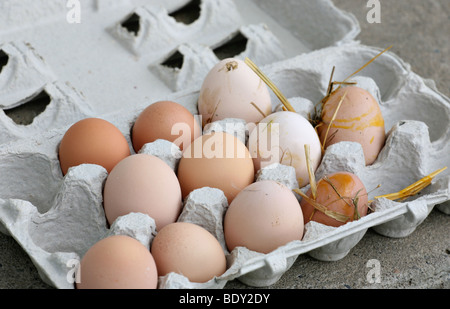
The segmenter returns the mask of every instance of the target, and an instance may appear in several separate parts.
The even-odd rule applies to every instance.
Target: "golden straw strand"
[[[403,200],[418,193],[431,184],[432,180],[439,174],[446,170],[448,168],[446,167],[443,168],[438,170],[425,177],[409,186],[402,190],[398,192],[379,196],[375,197],[375,199],[386,198],[394,201],[399,199]]]
[[[245,58],[245,62],[272,90],[280,100],[281,102],[287,110],[292,112],[296,112],[295,110],[284,95],[281,92],[275,84],[258,68],[256,64],[252,62],[249,58]]]
[[[345,92],[340,101],[336,109],[330,122],[328,126],[324,140],[322,147],[322,153],[324,153],[325,149],[325,145],[327,141],[328,136],[330,128],[331,128],[332,124],[337,116],[337,114],[343,102],[344,101],[348,91],[345,91]]]
[[[391,45],[376,56],[373,58],[359,69],[352,74],[343,81],[345,82],[352,77],[360,72],[370,64],[383,54],[389,50],[394,46],[392,45]]]

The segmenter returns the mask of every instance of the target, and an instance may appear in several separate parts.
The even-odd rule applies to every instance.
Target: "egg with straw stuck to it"
[[[322,158],[321,144],[318,136],[312,124],[305,118],[297,113],[289,111],[280,111],[272,114],[262,120],[252,131],[249,136],[248,147],[253,159],[256,171],[275,163],[279,163],[285,165],[294,167],[296,171],[296,176],[300,187],[306,186],[309,182],[308,171],[305,158],[304,146],[310,144],[312,164],[314,171],[318,168]]]
[[[367,215],[369,208],[368,194],[364,185],[360,179],[354,174],[349,172],[336,172],[329,175],[325,176],[317,182],[312,167],[312,162],[310,156],[310,145],[305,145],[304,149],[310,182],[310,187],[306,194],[299,189],[292,190],[302,197],[300,204],[304,218],[305,225],[311,221],[315,221],[328,226],[338,227]]]
[[[199,94],[198,107],[199,112],[202,117],[203,128],[206,124],[228,118],[237,118],[245,120],[248,123],[257,123],[272,112],[272,106],[270,94],[267,86],[263,81],[244,61],[234,58],[228,58],[221,61],[211,69],[205,78]]]
[[[318,222],[328,226],[337,227],[341,226],[349,222],[357,220],[367,215],[369,207],[368,198],[368,194],[364,185],[360,179],[355,174],[347,172],[337,172],[326,176],[319,180],[314,188],[312,186],[305,194],[299,190],[293,190],[301,195],[302,199],[300,204],[304,217],[304,223],[306,224],[311,221]]]
[[[317,127],[318,132],[324,151],[331,145],[344,141],[356,142],[362,145],[366,165],[370,165],[375,162],[381,150],[384,146],[386,138],[384,119],[379,105],[376,99],[367,91],[357,86],[341,87],[331,93],[323,102],[321,117],[321,122]]]
[[[266,166],[276,163],[294,167],[296,172],[297,180],[301,188],[309,183],[309,171],[306,164],[304,148],[308,144],[309,153],[311,162],[310,167],[314,172],[318,167],[322,158],[322,151],[320,141],[316,131],[310,121],[298,113],[296,111],[287,99],[274,83],[250,59],[246,58],[245,63],[258,75],[275,94],[281,102],[283,107],[282,111],[273,113],[261,120],[250,133],[248,143],[248,147],[254,161],[255,169],[257,171]]]

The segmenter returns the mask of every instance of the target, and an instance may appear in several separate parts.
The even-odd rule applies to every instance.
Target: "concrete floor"
[[[291,269],[272,288],[395,288],[450,288],[450,217],[434,209],[429,216],[411,236],[405,238],[394,239],[381,236],[370,230],[347,257],[337,262],[330,263],[320,262],[306,256],[300,256]],[[450,0],[381,0],[381,24],[368,24],[366,17],[370,9],[366,7],[367,1],[361,0],[333,0],[338,7],[355,15],[361,24],[361,33],[358,38],[363,44],[380,47],[386,47],[393,45],[392,51],[411,65],[412,69],[422,77],[434,80],[439,91],[450,97],[450,43],[448,39],[450,28]],[[0,233],[0,289],[42,289],[49,288],[40,278],[30,259],[13,239]],[[379,260],[381,267],[381,282],[374,284],[367,281],[366,277],[369,270],[366,263],[373,258]],[[228,283],[227,288],[248,288],[237,281]]]

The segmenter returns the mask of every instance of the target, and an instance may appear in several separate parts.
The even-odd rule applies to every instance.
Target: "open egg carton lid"
[[[1,136],[0,147],[0,231],[15,238],[35,264],[43,280],[55,288],[74,288],[71,272],[85,252],[100,239],[113,234],[127,234],[139,240],[148,247],[155,233],[154,221],[146,215],[132,214],[121,217],[108,229],[102,204],[102,191],[107,172],[97,165],[84,165],[74,168],[63,178],[56,150],[68,126],[82,118],[99,117],[113,122],[129,140],[131,127],[139,112],[153,102],[164,99],[180,102],[196,115],[199,88],[208,71],[218,60],[228,42],[245,41],[245,49],[233,57],[251,57],[302,113],[322,99],[326,92],[332,67],[336,67],[335,80],[342,80],[379,53],[381,49],[361,45],[354,40],[360,28],[351,15],[339,10],[329,1],[246,1],[203,0],[199,17],[189,26],[177,21],[171,16],[190,1],[154,1],[110,0],[82,1],[82,24],[69,24],[66,19],[68,9],[63,1],[23,1],[19,4],[4,0],[0,5],[0,56],[5,59],[0,76],[0,108],[6,111],[43,98],[50,101],[45,110],[28,125],[17,125],[5,112],[0,113]],[[379,99],[388,132],[386,144],[375,163],[366,167],[360,144],[344,142],[329,147],[316,174],[317,178],[335,171],[347,170],[356,174],[369,190],[381,184],[379,189],[370,193],[368,198],[398,191],[436,170],[450,164],[450,100],[435,89],[432,81],[425,80],[411,71],[408,65],[392,53],[385,53],[353,79]],[[308,254],[320,260],[335,261],[345,257],[370,228],[388,237],[404,237],[412,233],[436,206],[445,213],[450,213],[450,175],[445,170],[420,195],[401,203],[379,198],[372,204],[374,212],[361,219],[337,228],[309,223],[303,240],[290,243],[269,254],[261,254],[242,248],[227,253],[229,267],[225,274],[204,284],[192,283],[180,275],[172,274],[160,279],[160,288],[223,288],[229,280],[237,279],[251,286],[268,286],[278,281],[301,254]],[[220,189],[204,188],[192,193],[185,202],[185,208],[179,220],[194,222],[205,227],[217,237],[226,251],[221,229],[223,213],[228,206]],[[296,181],[291,167],[275,165],[258,172],[256,180],[273,179],[295,189]],[[172,144],[161,140],[144,147],[143,151],[159,156],[175,169],[180,156],[174,155]],[[211,220],[207,222],[200,220],[206,211]],[[34,15],[23,18],[24,11],[32,11]],[[277,98],[273,95],[274,111],[278,107]],[[244,138],[246,132],[233,132]]]
[[[147,1],[141,0],[81,0],[80,4],[79,25],[73,15],[65,0],[33,1],[29,0],[13,1],[0,2],[0,55],[1,59],[0,90],[0,108],[7,113],[0,113],[0,144],[68,125],[88,116],[99,116],[118,110],[128,111],[136,107],[147,105],[175,92],[198,88],[199,83],[220,57],[235,56],[230,50],[242,58],[248,56],[260,65],[271,63],[327,46],[338,44],[355,38],[360,30],[353,16],[339,10],[329,1],[319,1],[312,3],[305,1],[286,1],[274,5],[272,1],[194,0]],[[16,108],[28,106],[42,107],[33,121],[27,125],[17,124],[7,116]]]

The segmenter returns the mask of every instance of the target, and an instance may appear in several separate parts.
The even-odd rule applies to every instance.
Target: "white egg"
[[[312,167],[314,171],[318,168],[322,157],[321,144],[317,133],[309,121],[298,113],[287,111],[280,111],[272,114],[262,120],[252,131],[249,138],[248,147],[253,159],[256,171],[275,163],[281,163],[281,164],[294,167],[296,171],[296,175],[300,188],[309,184],[309,177],[306,160],[305,149],[305,145],[310,145],[310,155]]]
[[[264,82],[244,61],[233,58],[229,58],[221,61],[215,66],[210,71],[206,77],[199,93],[198,107],[199,113],[202,117],[203,126],[212,122],[229,118],[243,119],[248,123],[257,123],[272,112],[272,106],[270,93],[268,87]]]

